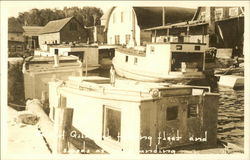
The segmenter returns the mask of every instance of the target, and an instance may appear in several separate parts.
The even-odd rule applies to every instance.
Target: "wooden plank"
[[[65,133],[61,134],[59,138],[65,137],[69,137],[68,136],[71,131],[71,128],[73,113],[72,109],[68,108],[59,108],[59,110],[66,110],[64,111],[60,111],[56,114],[59,114],[64,117],[62,119],[61,117],[57,118],[55,116],[55,120],[57,124],[54,124],[53,122],[44,111],[41,102],[37,99],[33,99],[35,100],[28,100],[27,102],[26,109],[34,114],[39,117],[39,123],[38,125],[42,133],[46,140],[46,142],[53,153],[58,153],[54,146],[55,146],[55,139],[54,125],[56,126],[55,128],[57,128],[61,126],[61,128],[65,129]],[[70,145],[70,150],[77,150],[77,148],[72,145]],[[62,140],[63,146],[65,145],[67,138],[66,140]],[[64,121],[59,122],[57,122],[61,120],[58,119],[61,119]],[[60,130],[60,133],[62,133],[62,130]],[[62,112],[63,114],[59,113]],[[62,103],[65,104],[67,103]],[[62,123],[63,125],[60,124]]]
[[[69,141],[69,137],[71,130],[72,126],[73,110],[72,108],[56,108],[55,111],[54,131],[54,137],[55,135],[54,142],[54,148],[52,149],[54,153],[63,154],[65,150],[68,151],[69,149],[68,143]]]

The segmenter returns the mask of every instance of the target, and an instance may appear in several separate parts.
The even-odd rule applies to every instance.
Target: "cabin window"
[[[112,107],[104,106],[104,132],[103,130],[104,137],[115,141],[120,142],[121,138],[121,111]]]
[[[219,8],[215,9],[215,20],[221,20],[223,17],[223,8]]]
[[[229,8],[229,17],[233,17],[238,16],[238,8],[236,7],[232,8]]]
[[[57,49],[55,49],[54,52],[55,55],[58,55],[59,50]]]
[[[116,45],[120,44],[120,36],[119,35],[115,35],[115,43]]]
[[[176,45],[176,50],[182,50],[182,45]]]
[[[153,54],[154,54],[155,50],[155,47],[154,46],[150,46],[150,53]]]
[[[23,51],[23,46],[21,45],[17,45],[16,47],[16,51]]]
[[[84,51],[79,51],[77,52],[68,52],[68,56],[73,55],[78,57],[81,62],[85,61],[84,60]]]
[[[134,57],[134,64],[137,64],[138,62],[138,58],[136,57]]]
[[[130,40],[130,34],[126,34],[125,36],[126,42],[126,44],[128,44]]]
[[[128,56],[125,57],[125,62],[128,62]]]
[[[185,67],[186,72],[193,72],[202,71],[203,69],[203,58],[204,54],[201,52],[192,53],[178,52],[172,52],[171,70],[171,71],[180,72],[182,71],[182,66],[186,66]],[[181,65],[184,64],[185,62],[185,65]]]
[[[75,23],[71,23],[70,26],[70,31],[77,31],[77,24]]]
[[[178,106],[171,106],[173,107],[168,107],[166,111],[166,120],[168,121],[172,120],[176,120],[178,117]]]
[[[188,110],[187,115],[188,113],[188,118],[197,117],[199,112],[198,107],[198,105],[196,104],[189,104],[188,106]]]
[[[10,53],[11,52],[15,52],[16,50],[16,49],[15,45],[10,45],[9,48]]]
[[[124,17],[123,16],[125,15],[123,14],[125,13],[121,12],[121,23],[123,23]]]
[[[194,50],[200,50],[200,46],[196,46],[195,45]]]

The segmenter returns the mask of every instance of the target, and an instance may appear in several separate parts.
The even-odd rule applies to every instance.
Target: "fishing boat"
[[[70,56],[59,56],[55,55],[54,57],[50,56],[35,56],[27,57],[24,62],[23,65],[22,69],[24,80],[24,87],[25,99],[32,98],[36,98],[40,99],[42,96],[42,92],[47,93],[48,93],[48,82],[52,79],[56,79],[67,80],[69,76],[75,75],[76,76],[82,76],[83,72],[82,63],[80,62],[78,57],[72,55]]]
[[[35,56],[46,56],[53,57],[56,53],[59,57],[64,56],[72,56],[70,55],[76,56],[80,59],[79,60],[82,64],[83,71],[88,72],[86,71],[91,71],[99,68],[100,67],[98,54],[98,47],[85,44],[61,44],[59,45],[47,45],[47,48],[46,48],[42,50],[35,50]]]
[[[131,80],[117,79],[113,82],[108,78],[92,76],[88,77],[80,77],[70,76],[67,81],[53,81],[49,82],[50,119],[54,119],[56,108],[60,106],[61,98],[65,99],[66,107],[73,108],[74,111],[72,124],[84,137],[92,139],[95,143],[108,153],[127,153],[131,154],[150,153],[172,153],[171,147],[202,144],[202,146],[216,146],[217,142],[217,126],[218,94],[210,92],[208,87],[199,87],[166,83],[140,82]],[[71,136],[76,137],[76,132],[72,131]],[[83,144],[81,149],[85,149]]]
[[[130,48],[120,47],[115,50],[115,56],[112,61],[117,74],[120,76],[131,79],[142,81],[147,81],[156,82],[170,80],[182,80],[186,79],[191,80],[203,79],[205,76],[203,72],[205,69],[205,50],[207,49],[207,45],[204,43],[182,43],[170,42],[168,43],[150,43],[145,46],[147,47],[138,47]]]

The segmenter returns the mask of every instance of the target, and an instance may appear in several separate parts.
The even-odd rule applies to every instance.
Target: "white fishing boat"
[[[72,125],[82,133],[77,134],[86,137],[82,139],[76,138],[76,132],[73,128],[70,135],[78,141],[82,140],[82,145],[87,138],[92,139],[96,144],[109,153],[129,153],[133,154],[146,153],[173,153],[172,147],[200,144],[203,146],[213,147],[217,145],[217,121],[218,101],[219,95],[214,93],[209,92],[209,88],[163,83],[140,82],[129,80],[116,80],[110,83],[110,79],[101,77],[69,77],[68,81],[59,81],[49,82],[50,119],[54,119],[56,108],[60,106],[60,99],[65,99],[66,107],[73,108],[74,112]],[[84,146],[79,145],[78,148],[85,150]]]
[[[66,56],[72,56],[70,55],[76,56],[80,59],[79,60],[82,64],[83,71],[88,72],[86,71],[91,71],[99,68],[100,67],[98,54],[98,48],[97,46],[74,44],[71,45],[67,44],[61,44],[59,45],[47,45],[47,48],[46,48],[42,50],[35,50],[35,51],[34,55],[43,57],[43,56],[47,57],[54,56],[56,53],[59,57]]]
[[[122,48],[122,47],[115,49],[115,56],[112,61],[117,74],[120,76],[131,79],[142,81],[164,81],[168,80],[197,79],[202,79],[206,77],[203,72],[205,69],[205,52],[207,45],[203,43],[152,43],[145,46],[147,47]]]

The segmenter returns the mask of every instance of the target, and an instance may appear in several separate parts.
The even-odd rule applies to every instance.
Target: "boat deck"
[[[176,85],[168,83],[162,83],[144,82],[140,82],[132,80],[126,80],[116,79],[114,87],[110,83],[110,79],[102,77],[90,76],[92,77],[69,77],[69,79],[66,83],[65,87],[62,89],[72,92],[77,92],[87,91],[87,95],[96,96],[100,96],[103,98],[109,98],[111,97],[117,99],[122,99],[140,101],[147,100],[158,99],[162,97],[173,96],[183,96],[196,95],[200,95],[207,91],[209,91],[209,87],[203,87],[183,85]]]

